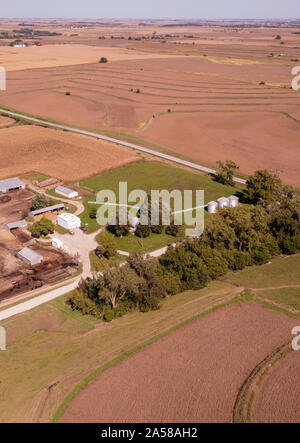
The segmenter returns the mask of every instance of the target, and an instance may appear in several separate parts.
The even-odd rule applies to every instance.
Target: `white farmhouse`
[[[57,218],[57,224],[68,230],[73,230],[71,229],[79,228],[81,225],[81,219],[73,214],[67,213],[61,213]]]
[[[74,198],[78,197],[78,192],[75,191],[69,188],[63,186],[59,186],[55,188],[55,192],[58,194],[63,196],[67,198]]]

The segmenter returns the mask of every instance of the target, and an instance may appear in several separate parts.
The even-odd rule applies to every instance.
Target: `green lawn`
[[[264,297],[267,301],[274,302],[278,304],[287,306],[289,308],[300,311],[300,288],[283,288],[285,289],[270,290],[259,292],[259,295]]]
[[[275,258],[271,263],[261,266],[254,266],[239,272],[228,274],[226,281],[251,288],[269,288],[288,285],[300,285],[300,254],[292,256]]]
[[[140,189],[149,192],[152,190],[161,190],[165,189],[170,190],[205,190],[205,203],[223,196],[228,196],[235,193],[238,189],[222,185],[216,182],[206,174],[200,174],[188,171],[184,169],[155,161],[141,161],[141,162],[114,170],[100,175],[95,176],[81,182],[81,186],[90,190],[96,193],[101,190],[106,189],[114,191],[118,197],[119,182],[128,181],[128,192],[136,189]]]
[[[30,174],[26,174],[24,177],[32,182],[35,181],[37,181],[39,183],[43,182],[43,181],[48,179],[49,177],[46,176],[42,174],[36,173],[28,173]]]
[[[151,234],[148,238],[142,239],[139,238],[133,234],[129,234],[128,236],[120,238],[116,237],[112,234],[106,231],[106,232],[98,235],[97,240],[104,236],[110,236],[114,238],[117,244],[118,251],[119,250],[130,252],[137,252],[137,251],[145,253],[150,252],[165,246],[172,243],[176,242],[176,237],[171,236],[164,233],[160,234]]]
[[[223,196],[228,196],[236,193],[242,190],[240,186],[235,187],[225,186],[214,181],[210,176],[189,171],[175,166],[171,166],[157,161],[141,161],[141,162],[114,170],[100,175],[94,176],[80,183],[81,186],[96,194],[98,191],[107,189],[115,192],[118,202],[119,194],[119,182],[128,182],[128,193],[136,189],[141,189],[148,193],[152,190],[178,190],[182,191],[187,190],[204,190],[204,197],[205,203],[219,198]],[[95,201],[96,197],[85,197],[83,201],[86,209],[80,216],[83,224],[88,224],[88,229],[90,232],[95,230],[99,227],[97,221],[90,219],[89,213],[94,205],[87,202],[91,201]]]
[[[90,251],[90,256],[91,268],[93,272],[103,271],[110,268],[114,266],[118,266],[126,260],[126,257],[118,254],[114,257],[110,259],[109,260],[104,258],[100,259],[95,253],[95,251]]]

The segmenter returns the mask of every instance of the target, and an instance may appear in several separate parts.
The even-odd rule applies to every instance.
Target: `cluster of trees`
[[[145,260],[141,254],[133,254],[128,260],[127,265],[110,269],[102,274],[81,281],[74,295],[69,299],[69,303],[73,310],[79,310],[85,315],[89,314],[108,321],[121,316],[132,310],[138,309],[143,312],[159,309],[159,303],[165,293],[164,283],[157,273],[157,262],[153,259],[149,259]]]
[[[32,199],[31,204],[31,210],[36,210],[41,209],[46,207],[51,206],[55,204],[55,201],[52,199],[43,194],[38,194]]]
[[[149,258],[145,259],[139,254],[132,255],[125,266],[111,270],[101,275],[81,282],[75,294],[70,300],[71,307],[85,313],[102,317],[108,321],[132,309],[139,309],[143,311],[159,308],[160,300],[167,295],[173,295],[185,290],[203,288],[209,281],[224,275],[230,270],[240,270],[248,266],[265,264],[274,256],[280,254],[293,254],[300,251],[300,202],[290,187],[284,186],[278,176],[263,170],[255,173],[248,181],[243,196],[249,205],[240,206],[236,208],[226,208],[214,215],[201,237],[181,241],[176,247],[169,247],[166,253],[157,260]]]
[[[55,228],[55,227],[51,220],[50,220],[45,217],[43,217],[37,222],[28,227],[28,229],[32,235],[39,238],[40,237],[44,237],[53,232]]]

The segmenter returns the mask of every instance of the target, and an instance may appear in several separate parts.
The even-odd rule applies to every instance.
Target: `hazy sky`
[[[74,18],[185,18],[290,18],[300,18],[300,0],[47,0],[20,0],[6,1],[2,0],[0,7],[0,17],[21,17],[44,18],[48,17],[65,18],[67,17]]]

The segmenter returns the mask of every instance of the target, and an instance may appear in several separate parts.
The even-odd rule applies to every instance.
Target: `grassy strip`
[[[257,304],[269,309],[282,313],[292,318],[299,319],[300,319],[300,314],[294,314],[284,309],[277,306],[275,306],[266,302],[253,298],[252,301]]]
[[[238,301],[248,301],[249,298],[248,295],[244,298],[243,296],[239,297],[236,297],[229,301],[213,307],[184,321],[161,333],[144,342],[121,354],[105,364],[96,369],[77,385],[65,399],[58,408],[55,413],[51,421],[53,423],[58,423],[60,419],[72,400],[92,381],[99,375],[106,370],[114,366],[121,361],[147,346],[154,343],[160,339],[196,320],[201,318],[219,309],[230,305]]]

